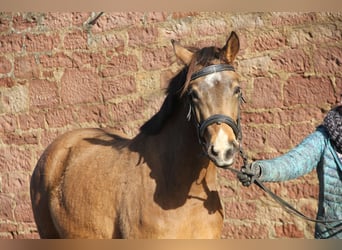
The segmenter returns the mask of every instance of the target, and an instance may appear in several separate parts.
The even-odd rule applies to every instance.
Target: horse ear
[[[240,46],[239,38],[238,38],[237,34],[233,31],[232,31],[225,45],[222,50],[223,50],[224,56],[228,63],[232,63],[234,60],[239,50]]]
[[[171,40],[172,46],[173,44],[174,51],[176,55],[181,61],[187,65],[189,65],[192,59],[193,55],[193,53],[179,44],[180,43],[174,40]]]

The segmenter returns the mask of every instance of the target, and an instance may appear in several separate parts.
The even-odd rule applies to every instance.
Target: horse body
[[[140,135],[131,140],[116,136],[112,132],[99,129],[81,129],[63,135],[47,148],[38,164],[34,174],[34,184],[38,190],[33,196],[50,202],[49,208],[42,208],[38,202],[34,208],[36,217],[40,218],[41,213],[46,213],[46,218],[41,218],[39,231],[48,232],[41,237],[84,238],[198,238],[216,238],[220,236],[222,221],[222,209],[215,186],[216,167],[212,164],[208,165],[209,159],[200,156],[201,148],[197,146],[197,152],[188,152],[194,150],[190,145],[198,145],[195,135],[193,143],[182,141],[183,135],[172,136],[174,140],[180,140],[178,149],[153,154],[165,141],[162,134],[152,137]],[[182,156],[182,154],[196,155],[192,158]],[[50,233],[45,226],[46,222],[52,229]],[[207,165],[205,173],[201,173],[203,165]],[[177,159],[188,159],[181,162]],[[213,226],[218,229],[212,231]],[[33,185],[32,189],[37,190]]]
[[[193,121],[203,121],[212,115],[210,111],[215,106],[220,108],[220,112],[232,116],[236,121],[238,100],[234,91],[213,88],[220,81],[225,81],[220,85],[236,89],[235,72],[222,72],[210,83],[212,90],[203,89],[203,77],[192,82],[193,91],[202,98],[211,91],[218,91],[215,95],[225,100],[218,102],[213,98],[213,107],[200,101],[198,96],[191,101],[190,111],[193,111],[189,120],[189,99],[179,97],[179,89],[172,87],[160,111],[142,127],[141,131],[136,137],[129,139],[108,129],[78,129],[62,135],[47,147],[38,162],[31,179],[31,197],[34,216],[41,238],[220,238],[223,222],[223,212],[216,185],[216,164],[232,164],[236,145],[236,139],[230,126],[222,122],[207,123],[199,142],[199,136]],[[175,46],[176,54],[185,62],[192,53],[188,51],[179,52]],[[232,110],[221,108],[228,105]],[[181,87],[187,87],[183,80]],[[224,92],[228,97],[219,96]]]

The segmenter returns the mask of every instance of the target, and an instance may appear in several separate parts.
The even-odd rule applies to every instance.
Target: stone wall
[[[236,67],[241,76],[241,83],[247,103],[242,106],[243,146],[251,159],[271,158],[284,153],[297,144],[319,124],[327,111],[339,101],[342,90],[342,33],[342,13],[239,13],[185,12],[174,13],[160,12],[127,12],[123,13],[104,13],[93,26],[88,24],[98,13],[0,13],[0,238],[39,238],[32,215],[29,194],[29,184],[31,173],[42,151],[56,136],[72,129],[82,127],[115,127],[130,136],[137,134],[140,125],[157,111],[164,97],[163,92],[170,78],[182,67],[174,56],[170,40],[175,39],[188,46],[223,45],[232,30],[236,31],[241,40],[241,50],[237,59]],[[255,186],[244,188],[232,173],[220,170],[218,179],[226,218],[222,238],[313,238],[314,225],[288,214]],[[315,217],[318,188],[316,174],[312,173],[296,180],[266,185],[311,217]]]

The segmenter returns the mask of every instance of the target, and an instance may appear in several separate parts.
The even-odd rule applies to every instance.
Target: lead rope
[[[311,218],[305,215],[301,212],[295,208],[286,201],[281,198],[274,193],[269,189],[256,177],[252,177],[252,178],[251,182],[255,184],[265,192],[275,201],[286,211],[308,221],[324,224],[327,226],[326,224],[329,223],[333,223],[342,222],[342,219],[338,220],[320,220]],[[242,147],[240,145],[240,148],[239,153],[243,160],[243,167],[247,166],[248,164],[248,158],[244,151]],[[224,168],[227,169],[237,174],[244,173],[241,171],[228,166]],[[329,227],[328,227],[326,228],[333,229]]]

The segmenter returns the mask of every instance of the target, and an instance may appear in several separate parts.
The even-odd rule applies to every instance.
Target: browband
[[[214,65],[211,65],[204,68],[199,71],[196,72],[192,74],[191,79],[191,81],[203,76],[218,72],[225,71],[235,71],[234,67],[228,64],[218,64]]]

